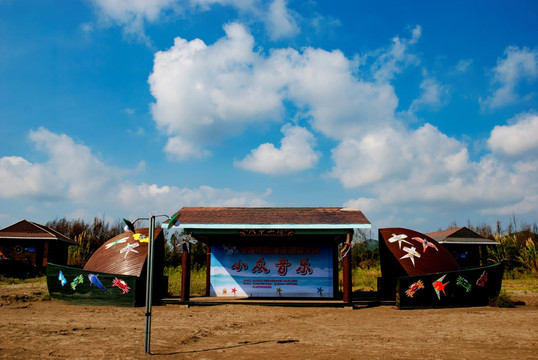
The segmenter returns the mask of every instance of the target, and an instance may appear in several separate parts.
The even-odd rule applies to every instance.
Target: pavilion
[[[371,229],[370,222],[359,209],[331,207],[312,208],[286,207],[184,207],[177,212],[179,222],[171,228],[181,231],[185,240],[183,244],[181,301],[188,301],[190,297],[190,266],[189,241],[197,240],[207,245],[206,296],[237,298],[339,298],[338,269],[341,260],[343,271],[342,298],[344,303],[351,303],[352,282],[351,277],[351,256],[347,256],[350,248],[353,232],[359,229]]]

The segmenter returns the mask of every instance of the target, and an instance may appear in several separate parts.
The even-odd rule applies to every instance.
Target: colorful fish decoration
[[[407,235],[403,234],[395,235],[397,234],[392,234],[393,236],[387,240],[391,243],[398,242],[399,249],[401,249],[401,244],[402,242],[412,245],[411,243],[404,239],[408,238],[407,237]]]
[[[465,288],[466,290],[466,292],[470,292],[472,287],[472,286],[467,279],[466,279],[461,276],[460,275],[457,279],[456,284],[461,286]]]
[[[423,280],[418,280],[418,281],[410,285],[409,287],[405,292],[406,296],[412,298],[417,291],[421,289],[424,289],[424,283],[421,281]]]
[[[425,239],[423,239],[419,237],[413,237],[412,239],[417,241],[421,243],[423,246],[423,253],[425,253],[428,247],[435,249],[437,251],[439,251],[436,245],[429,241]]]
[[[81,273],[79,276],[75,277],[75,278],[70,284],[72,289],[75,290],[78,285],[83,283],[84,281],[83,275]]]
[[[133,248],[135,248],[139,246],[139,243],[130,243],[120,250],[120,253],[125,253],[124,258],[124,260],[131,250],[132,252],[139,253],[138,251]]]
[[[401,257],[400,259],[409,258],[414,266],[415,266],[415,258],[419,258],[422,256],[417,252],[415,247],[407,248],[409,247],[404,247],[403,249],[407,254]]]
[[[60,280],[61,284],[61,286],[64,286],[67,282],[67,281],[64,275],[63,274],[63,273],[60,269],[59,273],[58,280]]]
[[[446,274],[444,275],[432,283],[439,300],[440,300],[440,291],[441,293],[441,290],[446,297],[445,289],[446,285],[450,282],[444,283],[443,282],[443,281],[446,276]]]
[[[90,274],[89,273],[88,278],[90,282],[90,286],[93,285],[97,286],[100,289],[104,292],[107,290],[102,284],[99,280],[98,277],[100,275]]]
[[[123,294],[125,294],[129,292],[130,288],[126,282],[122,279],[114,278],[112,285],[113,287],[117,287],[121,290]]]
[[[105,248],[108,249],[112,247],[115,249],[117,244],[121,243],[125,243],[129,237],[126,237],[119,239],[112,242],[106,245]]]
[[[484,286],[488,279],[487,271],[484,271],[477,281],[476,284],[477,286],[482,287]]]

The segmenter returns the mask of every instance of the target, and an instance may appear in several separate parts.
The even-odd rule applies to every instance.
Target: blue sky
[[[534,223],[538,213],[538,32],[538,6],[534,1],[374,2],[367,1],[145,0],[30,1],[0,0],[0,227],[24,218],[41,223],[58,218],[110,219],[143,217],[153,212],[170,214],[185,206],[340,206],[361,208],[375,228],[401,226],[425,232],[441,229],[455,221],[459,225],[517,221]]]

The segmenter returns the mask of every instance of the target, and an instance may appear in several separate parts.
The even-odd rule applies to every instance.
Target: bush
[[[503,291],[501,291],[501,293],[496,297],[492,299],[490,299],[489,306],[495,307],[506,308],[510,308],[515,307],[515,303],[512,299],[510,295]]]

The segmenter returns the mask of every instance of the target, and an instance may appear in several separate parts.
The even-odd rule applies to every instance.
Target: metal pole
[[[154,240],[155,220],[155,216],[151,215],[150,219],[148,244],[147,267],[146,297],[145,325],[145,342],[144,340],[145,352],[146,354],[150,354],[151,322],[151,312],[152,308],[153,288],[152,284],[153,276],[153,244]]]

